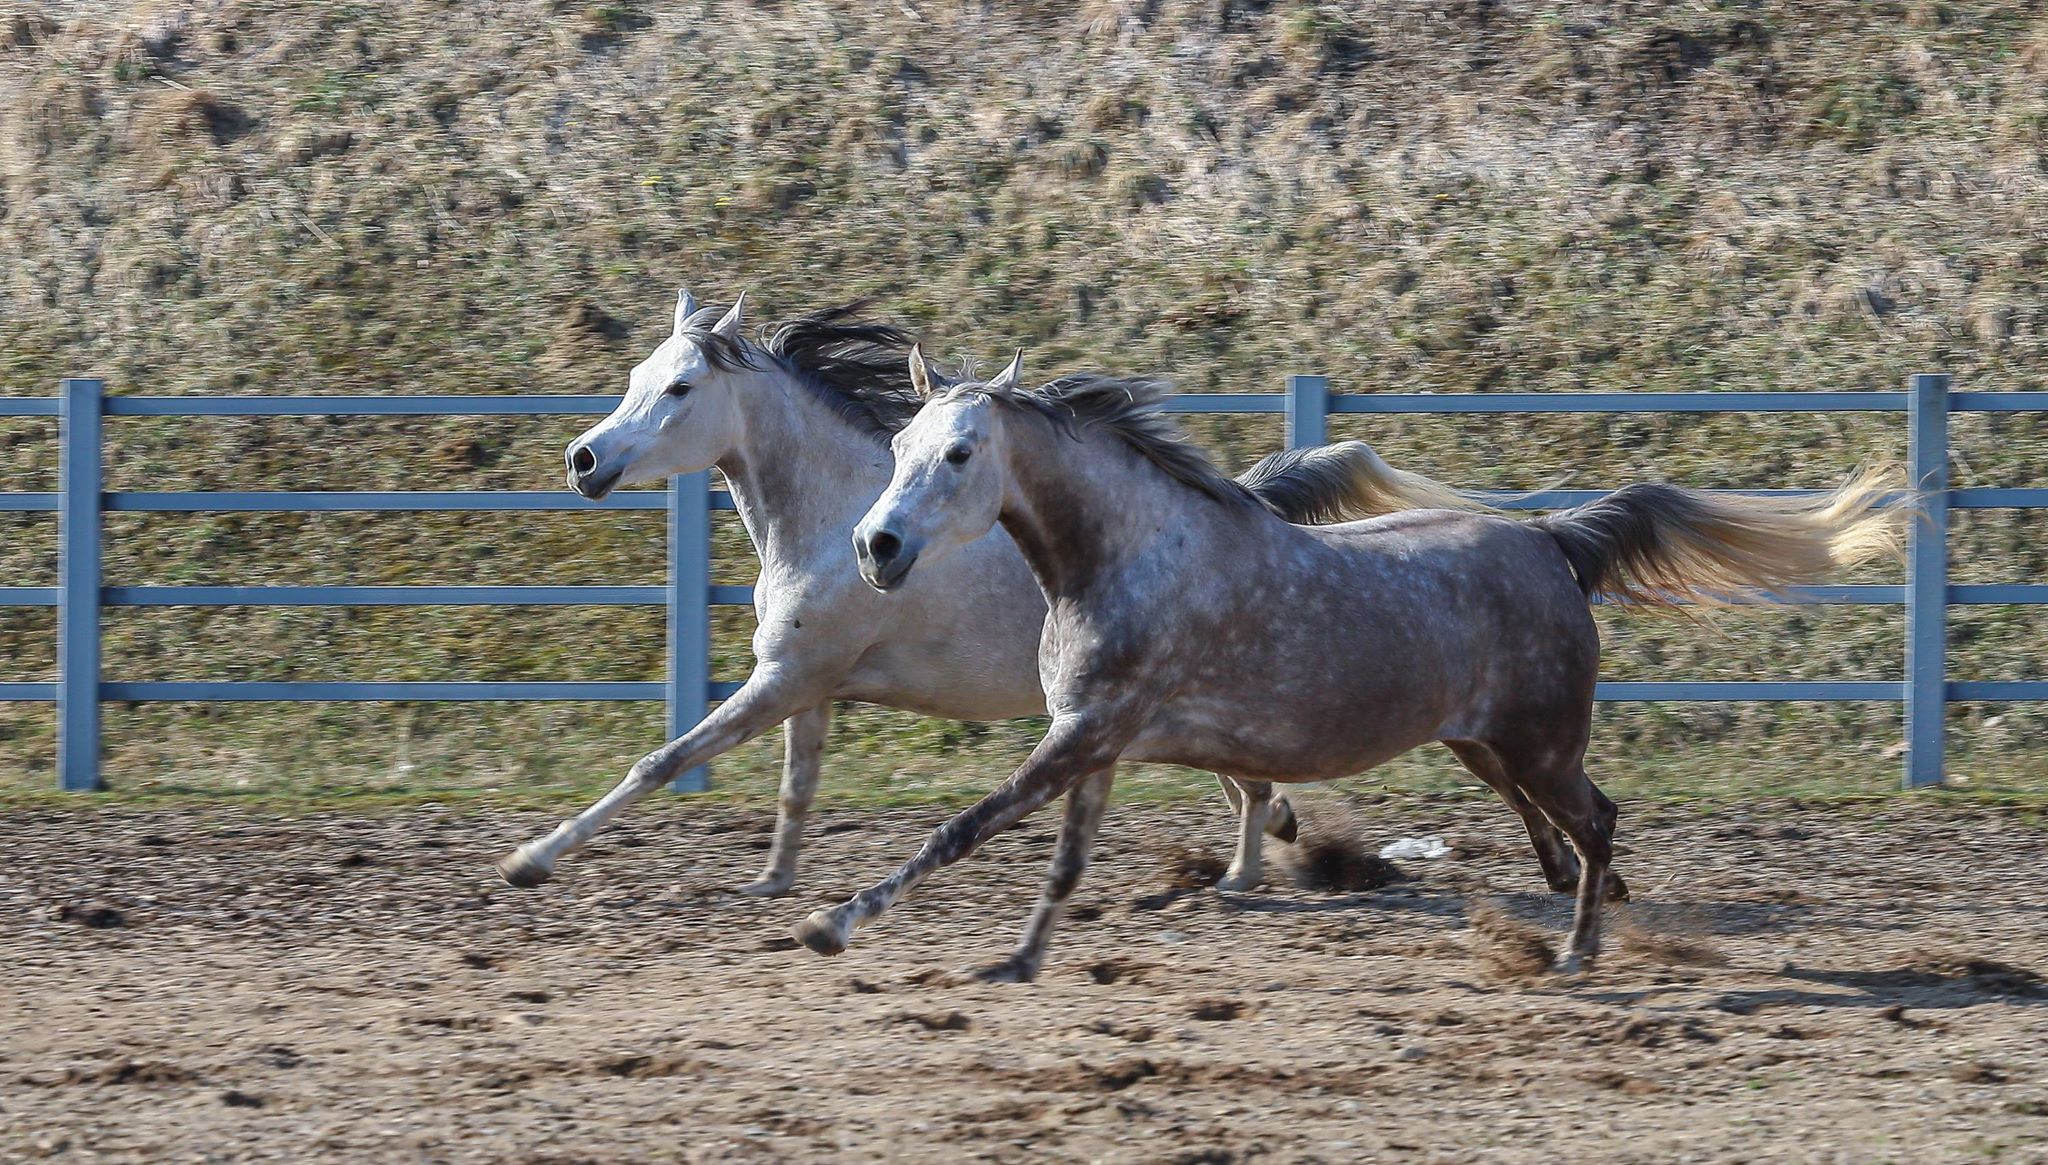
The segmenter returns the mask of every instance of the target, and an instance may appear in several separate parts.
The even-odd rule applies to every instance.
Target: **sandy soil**
[[[1638,901],[1611,919],[1609,958],[1576,983],[1516,972],[1525,921],[1558,932],[1567,903],[1543,892],[1510,816],[1476,799],[1358,801],[1356,822],[1371,841],[1437,831],[1458,844],[1457,857],[1404,863],[1413,879],[1371,892],[1175,889],[1191,845],[1223,853],[1229,832],[1222,804],[1113,808],[1102,852],[1042,978],[1028,986],[981,985],[955,972],[1004,952],[1035,894],[1051,821],[1024,829],[937,879],[833,962],[792,947],[788,925],[907,857],[935,812],[825,813],[797,896],[765,904],[730,892],[762,856],[764,815],[666,802],[602,838],[545,889],[517,893],[492,881],[490,859],[550,821],[527,812],[275,817],[233,809],[16,812],[0,889],[0,1159],[544,1162],[823,1160],[1273,1162],[2048,1161],[2048,1008],[2043,826],[2015,813],[1922,799],[1847,810],[1775,805],[1708,811],[1624,805],[1624,866]],[[1303,816],[1338,821],[1343,804],[1310,799]]]

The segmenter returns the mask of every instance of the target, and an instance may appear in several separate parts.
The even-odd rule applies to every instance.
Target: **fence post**
[[[1310,375],[1295,375],[1288,378],[1285,416],[1286,444],[1290,449],[1327,444],[1327,417],[1329,410],[1329,392],[1326,377]]]
[[[668,493],[668,625],[667,710],[669,739],[680,737],[696,726],[708,712],[710,695],[709,582],[710,554],[709,471],[671,477]],[[676,776],[669,789],[676,792],[702,792],[709,789],[708,766],[699,766]]]
[[[60,406],[59,567],[57,724],[58,780],[62,791],[100,791],[101,722],[100,718],[101,652],[100,634],[102,497],[103,485],[102,446],[103,383],[95,379],[64,379]]]
[[[1946,638],[1948,586],[1949,466],[1948,429],[1950,377],[1942,373],[1911,376],[1909,438],[1912,484],[1919,493],[1922,510],[1909,535],[1905,725],[1907,751],[1903,787],[1910,789],[1943,784],[1945,773]]]

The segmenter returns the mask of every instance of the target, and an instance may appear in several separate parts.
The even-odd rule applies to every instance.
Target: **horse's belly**
[[[1256,710],[1208,707],[1206,702],[1178,702],[1157,714],[1122,755],[1125,760],[1178,764],[1244,778],[1288,782],[1326,780],[1358,774],[1435,738],[1435,718],[1406,715],[1386,716],[1354,709],[1341,718],[1267,715]]]

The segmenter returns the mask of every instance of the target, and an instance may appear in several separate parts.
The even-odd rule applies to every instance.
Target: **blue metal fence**
[[[703,473],[676,477],[664,491],[628,491],[596,504],[567,491],[245,492],[106,492],[103,487],[103,417],[458,416],[603,415],[616,403],[607,397],[109,397],[98,380],[70,379],[58,397],[0,399],[0,417],[60,417],[60,477],[58,493],[0,493],[0,511],[58,513],[60,574],[56,587],[0,586],[0,606],[56,607],[59,644],[57,682],[0,682],[0,701],[54,702],[58,716],[58,783],[67,791],[100,789],[100,706],[105,701],[371,701],[666,700],[671,735],[680,735],[739,685],[711,682],[709,608],[752,603],[751,587],[710,585],[710,512],[734,505]],[[1954,412],[2048,411],[2048,392],[1951,392],[1947,375],[1920,375],[1904,391],[1669,393],[1332,394],[1323,376],[1290,376],[1284,394],[1184,394],[1168,402],[1171,412],[1284,415],[1289,445],[1322,444],[1331,415],[1372,414],[1904,412],[1909,423],[1911,473],[1927,499],[1925,520],[1914,524],[1906,584],[1808,587],[1790,598],[1800,603],[1903,604],[1908,622],[1903,681],[1616,682],[1598,685],[1599,699],[1622,701],[1904,701],[1907,788],[1938,784],[1943,776],[1945,705],[1952,701],[2048,700],[2048,681],[1950,681],[1946,673],[1946,608],[1959,604],[2048,604],[2048,584],[1950,585],[1947,578],[1948,515],[1952,509],[2048,508],[2048,488],[1949,488],[1948,421]],[[668,607],[666,682],[107,682],[101,676],[100,616],[103,606],[655,605]],[[666,511],[669,581],[662,586],[104,586],[101,555],[102,515],[111,512],[561,511],[597,509]],[[1575,505],[1601,496],[1601,490],[1548,490],[1509,501],[1521,509]],[[701,768],[677,780],[684,792],[707,787]]]

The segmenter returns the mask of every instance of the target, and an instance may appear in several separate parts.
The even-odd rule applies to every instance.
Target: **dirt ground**
[[[1757,805],[1712,810],[1624,805],[1622,864],[1638,900],[1610,917],[1609,957],[1574,983],[1518,970],[1529,923],[1558,935],[1568,903],[1544,892],[1514,820],[1495,803],[1457,798],[1309,796],[1302,815],[1326,828],[1347,818],[1375,846],[1395,836],[1442,833],[1454,855],[1401,863],[1410,880],[1367,892],[1190,888],[1229,839],[1223,803],[1118,807],[1044,975],[1034,985],[982,985],[957,972],[1005,951],[1037,890],[1052,813],[936,879],[832,962],[792,946],[789,924],[885,872],[912,850],[937,811],[824,812],[797,895],[765,903],[732,893],[763,856],[765,814],[667,801],[603,836],[540,891],[497,885],[489,862],[552,818],[504,810],[284,816],[227,808],[15,811],[0,886],[0,1160],[602,1162],[626,1160],[1299,1162],[2048,1161],[2048,939],[2039,816],[1924,798],[1848,808]]]

